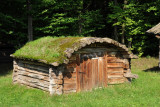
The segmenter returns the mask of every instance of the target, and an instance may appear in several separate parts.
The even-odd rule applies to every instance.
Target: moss
[[[32,41],[23,46],[22,48],[18,50],[13,54],[16,58],[20,58],[34,60],[43,60],[47,61],[47,63],[59,62],[60,64],[63,63],[64,60],[68,58],[65,56],[65,52],[64,51],[68,48],[72,48],[74,43],[79,41],[79,40],[83,38],[84,37],[53,37],[47,36],[49,37],[45,37],[35,40],[36,41]]]

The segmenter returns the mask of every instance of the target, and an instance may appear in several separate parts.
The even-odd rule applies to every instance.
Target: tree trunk
[[[79,35],[83,34],[82,33],[83,26],[82,25],[83,22],[81,16],[79,16]]]
[[[117,26],[114,26],[114,38],[117,42],[118,41],[118,37],[119,37],[118,33]],[[114,0],[115,5],[117,6],[118,4],[117,0]],[[117,23],[117,20],[115,20],[114,23]]]
[[[122,29],[121,42],[123,44],[125,44],[125,23],[123,23],[122,25]]]
[[[125,21],[122,25],[122,29],[121,42],[123,44],[125,44]],[[124,0],[124,5],[123,9],[125,12],[126,6],[128,2],[127,0]],[[130,44],[132,43],[128,43]],[[132,45],[130,45],[130,46],[131,46]]]
[[[128,41],[128,49],[131,50],[132,46],[132,37],[130,37],[130,41]]]
[[[114,26],[114,38],[117,42],[118,40],[118,33],[117,26]],[[115,23],[117,22],[116,20]]]
[[[32,16],[31,12],[32,8],[31,4],[31,0],[27,0],[27,4],[28,16],[28,41],[32,41],[33,39],[33,33],[32,20]]]
[[[85,1],[83,0],[81,7],[82,7],[80,13],[78,17],[79,20],[78,25],[79,23],[79,28],[78,32],[80,36],[82,34],[83,24],[82,26],[83,20],[81,17],[81,14],[82,16],[85,10],[84,8],[85,6]]]

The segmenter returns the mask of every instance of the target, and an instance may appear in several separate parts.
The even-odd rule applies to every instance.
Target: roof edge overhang
[[[42,63],[48,64],[54,66],[59,66],[61,64],[67,64],[69,63],[69,59],[72,55],[73,53],[86,46],[94,43],[106,43],[111,44],[122,49],[127,52],[127,56],[125,58],[133,59],[137,59],[139,57],[135,55],[130,51],[129,50],[125,45],[121,44],[118,42],[114,40],[109,38],[105,38],[91,37],[85,37],[81,39],[77,42],[72,44],[74,45],[70,46],[72,47],[65,48],[67,49],[63,52],[65,52],[65,56],[68,58],[64,60],[63,63],[55,62],[51,63],[47,63],[47,61],[46,60],[42,60],[40,59],[35,61]],[[16,59],[29,60],[33,61],[32,59],[20,58],[18,58],[12,54],[13,55],[9,55],[12,57]]]

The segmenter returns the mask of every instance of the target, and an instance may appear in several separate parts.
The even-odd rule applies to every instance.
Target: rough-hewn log
[[[30,87],[41,89],[45,91],[48,91],[48,88],[46,87],[40,86],[34,83],[28,82],[24,80],[17,79],[16,83],[23,84],[21,85],[26,85]]]
[[[28,82],[34,83],[45,87],[49,87],[49,82],[47,81],[42,80],[35,78],[27,76],[22,75],[18,75],[17,78],[23,80],[27,81]]]
[[[123,67],[124,64],[122,63],[108,63],[107,67],[117,67],[115,68]]]
[[[55,94],[56,90],[53,89],[53,87],[56,83],[55,80],[52,75],[54,74],[52,74],[53,70],[51,66],[49,69],[49,82],[50,80],[49,85],[49,91],[51,95]],[[53,86],[53,84],[54,84],[54,85]]]
[[[115,72],[119,73],[123,73],[123,69],[124,70],[121,66],[121,68],[108,68],[107,71],[108,73],[112,72],[113,73],[117,73]]]
[[[108,57],[107,61],[109,62],[107,63],[120,63],[129,64],[129,63],[128,59],[122,59],[115,57]]]
[[[28,72],[22,70],[18,72],[17,71],[17,75],[20,75],[29,77],[41,80],[48,81],[49,83],[49,76],[45,76],[41,75]]]
[[[76,83],[76,78],[64,78],[64,84]]]
[[[38,83],[27,81],[23,79],[19,78],[16,78],[15,82],[13,83],[16,83],[24,85],[31,87],[37,88],[47,91],[49,91],[48,87],[45,86]]]
[[[26,65],[24,67],[37,70],[39,71],[48,72],[49,70],[49,68],[45,67],[32,65],[28,64],[24,64]]]
[[[64,83],[63,90],[76,90],[76,83],[73,83],[69,84],[65,84]]]
[[[115,48],[119,49],[118,50],[120,49],[126,52],[127,55],[124,57],[129,58],[136,58],[133,54],[129,52],[127,47],[126,46],[121,44],[114,40],[107,38],[103,38],[89,37],[85,37],[76,42],[72,44],[72,46],[68,48],[64,51],[64,55],[68,58],[66,59],[65,59],[63,63],[67,64],[69,63],[69,59],[73,53],[79,49],[80,49],[86,46],[86,45],[90,45],[91,43],[96,44],[98,43],[105,44],[112,46]],[[55,66],[59,66],[60,63],[58,62],[53,62],[48,64],[52,65]],[[39,59],[38,61],[37,59],[37,62],[41,62],[47,64],[49,63],[47,61]],[[13,55],[12,55],[11,56],[15,58],[17,57]],[[24,59],[26,58],[21,58]],[[30,60],[32,60],[31,58]]]
[[[138,75],[134,74],[130,73],[132,72],[128,72],[124,74],[124,77],[133,79],[137,79],[138,77]]]
[[[125,78],[109,78],[108,80],[108,84],[115,84],[124,83],[125,82]]]
[[[108,78],[122,78],[123,77],[123,73],[108,73]]]
[[[48,67],[48,65],[46,64],[34,61],[22,60],[16,59],[21,63],[33,65],[36,65],[44,67]]]
[[[45,72],[49,72],[49,68],[44,66],[35,65],[31,63],[32,64],[26,63],[25,64],[22,60],[18,60],[17,62],[18,66],[27,68],[36,70]]]
[[[14,68],[16,69],[15,70],[25,71],[31,73],[38,74],[39,75],[48,76],[49,73],[41,71],[33,70],[31,69],[18,66]]]

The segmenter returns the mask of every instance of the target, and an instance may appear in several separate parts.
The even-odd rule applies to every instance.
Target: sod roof
[[[90,45],[90,44],[99,42],[100,43],[106,43],[114,45],[122,49],[128,53],[129,58],[134,58],[134,55],[128,51],[128,49],[126,46],[119,43],[118,42],[108,38],[87,37],[53,37],[47,36],[49,37],[44,37],[36,40],[34,41],[29,42],[20,49],[15,52],[12,56],[13,57],[18,59],[31,60],[40,62],[48,64],[55,66],[59,66],[58,65],[63,63],[67,64],[69,61],[69,59],[74,52],[81,48],[87,46],[85,45]]]

